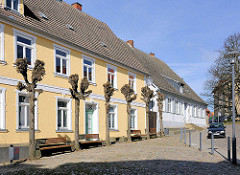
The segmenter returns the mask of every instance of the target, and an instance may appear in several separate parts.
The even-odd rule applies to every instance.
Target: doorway
[[[99,134],[98,113],[98,111],[97,104],[91,103],[86,103],[85,106],[85,134]]]

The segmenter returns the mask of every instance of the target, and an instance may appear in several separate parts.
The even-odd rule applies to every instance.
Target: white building
[[[184,80],[177,75],[167,64],[160,60],[161,59],[156,58],[154,54],[147,54],[133,47],[134,53],[135,53],[144,67],[149,71],[150,77],[146,78],[146,82],[149,86],[154,91],[156,95],[153,100],[150,106],[150,111],[151,109],[153,116],[155,112],[156,118],[156,127],[159,132],[159,119],[157,103],[156,98],[157,100],[157,92],[160,91],[165,97],[163,104],[163,128],[178,127],[182,127],[186,125],[184,124],[192,123],[199,126],[206,127],[206,116],[205,112],[207,105],[187,84]]]

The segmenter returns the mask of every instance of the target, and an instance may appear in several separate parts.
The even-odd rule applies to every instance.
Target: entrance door
[[[149,126],[150,132],[156,130],[156,125],[157,113],[155,112],[150,111],[149,114]]]
[[[85,119],[86,123],[86,127],[85,125],[86,130],[86,134],[92,134],[93,132],[93,110],[86,110],[86,121]]]

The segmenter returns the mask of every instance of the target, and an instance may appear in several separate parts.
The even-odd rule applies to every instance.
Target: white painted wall
[[[204,112],[205,110],[205,109],[203,105],[199,103],[193,102],[189,100],[181,98],[173,94],[165,94],[163,93],[165,97],[165,99],[163,103],[163,127],[166,128],[184,127],[186,123],[192,123],[199,126],[204,127],[206,127],[206,115],[199,116],[195,117],[191,116],[193,115],[192,109],[193,111],[193,106],[197,106],[203,108]],[[177,100],[181,105],[179,105],[179,108],[181,108],[180,113],[181,114],[177,114],[173,112],[175,111],[170,112],[166,112],[166,107],[167,109],[166,102],[166,98],[170,97],[173,101]],[[148,83],[150,84],[149,86],[151,90],[154,90],[156,96],[153,98],[154,104],[154,106],[151,111],[156,112],[157,112],[157,131],[160,131],[159,120],[159,116],[157,104],[157,93],[156,93],[158,89],[155,85],[152,85],[152,83]],[[172,109],[173,107],[173,102],[172,104]],[[186,107],[185,109],[185,105],[186,103]]]

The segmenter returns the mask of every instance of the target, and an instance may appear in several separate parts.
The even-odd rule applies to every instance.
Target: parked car
[[[226,138],[224,137],[226,137],[226,133],[225,129],[226,127],[222,124],[224,123],[220,123],[214,122],[216,123],[211,123],[209,127],[208,128],[208,133],[207,137],[210,138],[211,138],[211,135],[214,134],[214,137],[217,136]]]

